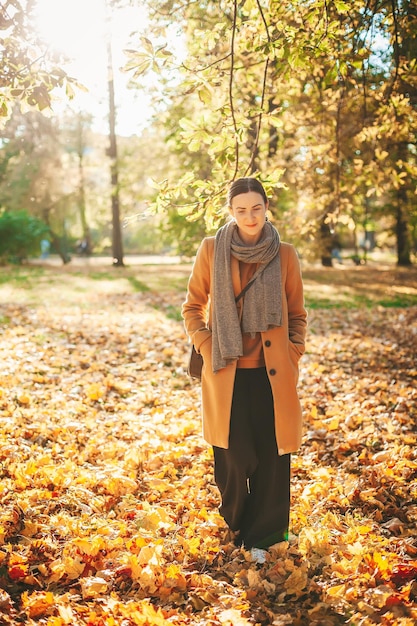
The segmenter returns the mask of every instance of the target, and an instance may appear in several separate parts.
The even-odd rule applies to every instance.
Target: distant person
[[[41,253],[41,259],[46,259],[49,257],[50,249],[51,245],[49,240],[45,239],[42,239],[40,243]]]
[[[77,242],[77,251],[80,255],[84,256],[88,255],[89,251],[88,242],[86,238],[83,239]]]
[[[268,201],[264,188],[258,180],[249,177],[235,180],[229,188],[228,203],[231,220],[218,230],[216,236],[204,238],[198,250],[188,285],[187,295],[182,310],[186,330],[197,351],[203,356],[202,385],[203,435],[214,451],[214,477],[221,496],[220,512],[231,530],[235,532],[235,543],[252,550],[253,559],[261,563],[266,559],[266,548],[288,538],[290,503],[290,454],[298,450],[301,442],[302,422],[301,408],[297,392],[298,362],[304,352],[307,316],[304,306],[303,289],[299,260],[294,246],[280,241],[279,233],[267,218]],[[236,301],[246,286],[247,292]]]
[[[343,264],[343,262],[340,249],[339,247],[334,247],[332,250],[332,258],[336,259],[340,264]]]

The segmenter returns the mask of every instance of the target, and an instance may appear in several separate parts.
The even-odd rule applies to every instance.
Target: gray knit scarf
[[[260,241],[253,246],[245,245],[239,237],[236,222],[232,220],[218,230],[215,240],[213,299],[212,357],[214,373],[226,366],[228,362],[238,359],[243,353],[242,333],[247,333],[253,336],[258,332],[266,331],[269,327],[282,326],[282,292],[280,258],[279,252],[280,240],[278,231],[267,220]],[[256,263],[261,264],[256,273],[256,279],[244,297],[242,320],[239,320],[233,289],[231,271],[231,255],[246,263]]]

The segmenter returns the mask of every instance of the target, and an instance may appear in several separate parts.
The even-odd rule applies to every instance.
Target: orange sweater
[[[257,332],[254,338],[247,334],[243,334],[243,356],[237,360],[237,368],[254,368],[263,367],[265,364],[263,353],[263,348],[261,334]],[[240,279],[242,288],[244,288],[258,268],[258,264],[239,262]],[[244,297],[238,302],[238,309],[240,314],[244,305]]]

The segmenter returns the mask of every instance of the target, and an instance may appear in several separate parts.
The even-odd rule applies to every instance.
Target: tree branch
[[[235,43],[236,27],[238,6],[237,5],[237,0],[234,0],[233,7],[233,18],[230,57],[229,93],[229,102],[231,110],[231,113],[235,135],[235,171],[232,180],[235,180],[239,167],[239,148],[238,131],[234,107],[233,96],[234,63],[235,61],[235,48],[234,50]]]
[[[395,70],[395,76],[394,74],[393,84],[395,84],[397,80],[399,73],[400,58],[399,37],[399,32],[397,16],[397,0],[391,0],[392,14],[393,18],[394,32],[394,42],[395,40],[394,48]]]
[[[262,88],[260,111],[257,124],[256,135],[255,140],[252,151],[251,157],[246,173],[253,171],[254,164],[256,156],[259,143],[260,134],[262,123],[263,111],[265,99],[267,76],[269,64],[269,46],[268,49],[268,54],[265,63],[263,75]],[[259,0],[256,0],[257,4],[264,26],[268,42],[268,47],[271,42],[271,38],[269,32],[268,25],[261,5]]]

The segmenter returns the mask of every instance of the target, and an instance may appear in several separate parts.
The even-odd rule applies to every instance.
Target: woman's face
[[[256,244],[259,240],[266,220],[266,212],[269,205],[264,200],[261,194],[252,191],[236,195],[232,200],[229,210],[236,221],[240,237],[245,244],[252,245]]]

